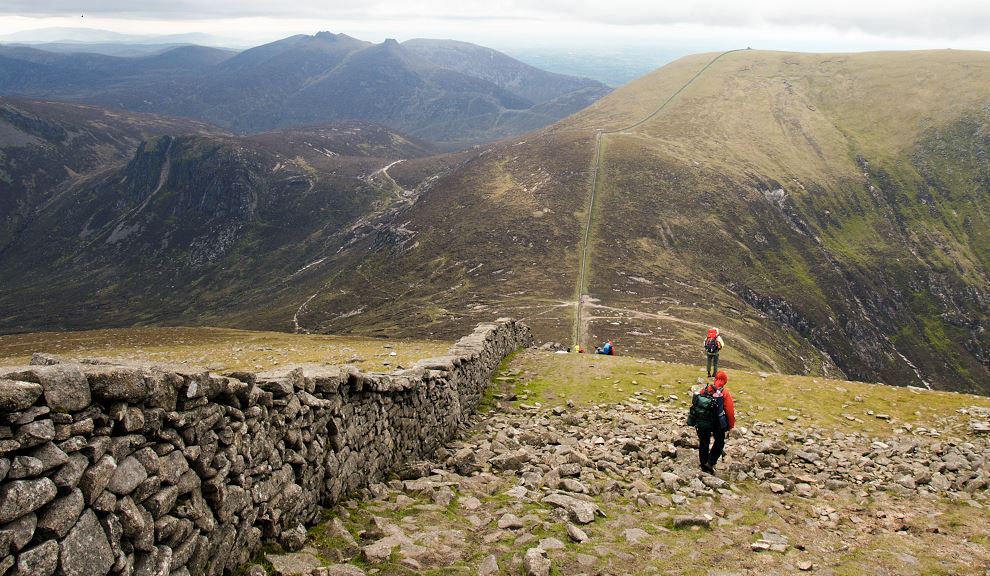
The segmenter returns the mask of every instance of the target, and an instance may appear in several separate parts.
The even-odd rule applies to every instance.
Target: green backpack
[[[688,425],[696,428],[700,431],[715,431],[727,429],[727,420],[725,415],[724,400],[721,395],[716,396],[711,386],[706,386],[706,388],[693,396],[688,415]]]

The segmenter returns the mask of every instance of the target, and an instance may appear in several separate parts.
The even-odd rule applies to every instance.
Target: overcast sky
[[[1,0],[0,5],[0,35],[41,27],[62,26],[100,28],[129,34],[203,32],[237,39],[245,44],[255,44],[292,34],[331,30],[378,42],[388,36],[402,40],[415,37],[453,38],[495,46],[537,44],[592,46],[603,41],[613,44],[685,44],[703,47],[744,46],[767,49],[838,51],[948,47],[990,50],[990,0],[889,1],[859,0],[826,0],[815,2],[796,0],[455,0],[88,0]]]

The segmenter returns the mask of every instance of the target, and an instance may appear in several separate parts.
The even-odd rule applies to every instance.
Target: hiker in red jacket
[[[704,347],[706,352],[707,360],[707,376],[711,377],[718,372],[718,366],[719,354],[724,345],[724,343],[718,329],[713,327],[707,331]]]
[[[728,380],[727,374],[723,371],[717,371],[713,385],[708,385],[699,394],[710,394],[720,401],[724,408],[724,415],[720,409],[713,416],[713,420],[709,426],[696,425],[699,441],[699,458],[701,470],[714,475],[717,462],[723,452],[726,437],[735,424],[734,404],[731,395],[725,387]],[[710,446],[711,438],[714,437],[714,444]]]

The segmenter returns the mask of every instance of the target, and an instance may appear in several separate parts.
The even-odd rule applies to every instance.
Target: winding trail
[[[380,169],[374,172],[368,176],[369,183],[376,176],[380,174],[384,176],[391,185],[393,190],[397,190],[403,193],[407,191],[388,173],[389,169],[398,164],[405,161],[405,159],[399,159]]]
[[[588,273],[591,261],[591,232],[595,216],[596,202],[603,172],[602,161],[605,136],[628,131],[640,126],[653,118],[718,60],[730,53],[748,50],[748,48],[731,50],[720,53],[707,63],[684,84],[664,101],[652,112],[638,121],[628,126],[613,130],[597,129],[595,140],[595,164],[588,206],[588,214],[581,243],[581,258],[576,285],[575,312],[572,333],[574,342],[586,348],[587,328],[588,320],[584,316],[584,309],[591,299],[588,289]]]
[[[407,159],[398,159],[364,177],[369,185],[374,185],[372,181],[376,176],[383,175],[388,184],[397,195],[397,201],[409,201],[405,198],[410,192],[402,187],[387,171],[391,168]],[[294,333],[310,333],[300,322],[300,315],[307,311],[309,303],[329,287],[329,282],[326,282],[315,292],[306,299],[297,309],[292,318]],[[286,280],[291,279],[308,270],[318,266],[327,260],[329,256],[324,256],[307,264],[288,277]],[[367,219],[363,218],[350,227],[350,232],[385,212],[390,207],[386,207],[383,211],[370,214]]]
[[[320,294],[322,288],[310,296],[305,301],[296,311],[293,316],[294,333],[308,333],[308,330],[304,329],[299,322],[299,317],[300,313],[304,312],[311,301]]]

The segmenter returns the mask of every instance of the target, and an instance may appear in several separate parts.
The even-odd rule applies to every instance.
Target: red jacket
[[[726,373],[720,370],[716,374],[715,380],[713,385],[716,390],[720,391],[724,400],[724,406],[726,414],[728,420],[729,430],[733,429],[735,425],[735,421],[734,406],[732,398],[729,392],[725,387],[729,378]]]

